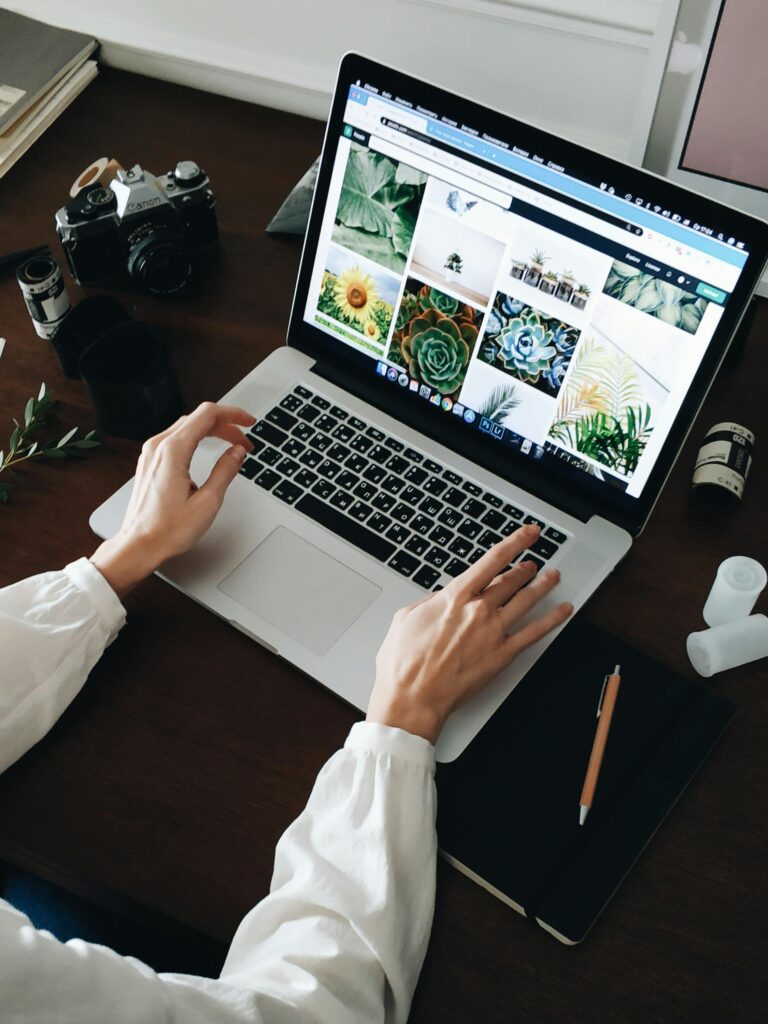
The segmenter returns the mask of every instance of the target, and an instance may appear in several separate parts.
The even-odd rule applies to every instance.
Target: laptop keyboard
[[[247,434],[255,449],[240,468],[241,475],[426,590],[439,589],[479,559],[490,547],[527,522],[541,526],[540,538],[518,560],[532,560],[539,570],[570,539],[568,534],[446,467],[300,384],[277,404]]]

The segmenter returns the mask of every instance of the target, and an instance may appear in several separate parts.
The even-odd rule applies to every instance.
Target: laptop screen
[[[363,61],[365,76],[340,83],[325,149],[327,189],[315,203],[317,241],[306,255],[306,294],[298,293],[303,321],[326,336],[329,344],[407,401],[429,405],[444,418],[445,435],[474,432],[476,443],[518,466],[520,458],[628,506],[642,497],[750,259],[750,240],[738,234],[736,224],[749,219],[702,199],[648,175],[435,89]]]

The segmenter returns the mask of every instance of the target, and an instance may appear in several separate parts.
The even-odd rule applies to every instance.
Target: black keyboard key
[[[482,488],[475,484],[470,481],[465,481],[463,485],[465,491],[469,494],[475,497],[479,496],[482,492]]]
[[[434,528],[429,535],[434,544],[446,546],[453,537],[453,534],[443,526],[438,524]]]
[[[368,460],[363,456],[357,453],[353,453],[345,460],[345,466],[352,471],[360,475],[367,469],[370,464]]]
[[[396,544],[401,544],[411,535],[405,526],[395,523],[386,533],[387,538],[391,540]]]
[[[417,485],[421,484],[427,477],[427,472],[422,467],[411,465],[405,474],[405,479],[414,484]]]
[[[275,407],[266,414],[266,420],[280,428],[288,431],[295,425],[297,421],[295,416],[280,407]]]
[[[315,406],[307,404],[297,411],[297,416],[307,422],[313,422],[320,414],[320,410]]]
[[[325,452],[333,443],[332,439],[326,435],[320,434],[315,434],[309,442],[310,447],[320,452]]]
[[[423,461],[423,455],[416,450],[412,448],[406,448],[403,454],[409,461],[414,462],[419,462]]]
[[[292,430],[292,435],[301,441],[305,442],[312,438],[315,433],[311,425],[299,420]]]
[[[444,568],[444,572],[448,575],[455,577],[466,571],[469,567],[467,563],[457,558],[453,558]]]
[[[442,503],[430,496],[427,496],[421,503],[419,506],[420,511],[434,519],[443,509]]]
[[[434,461],[429,459],[425,459],[423,465],[428,472],[432,474],[437,474],[443,472],[443,467],[438,463]]]
[[[413,577],[413,582],[426,589],[430,589],[439,578],[440,574],[437,570],[433,569],[428,566],[423,566]]]
[[[369,426],[366,431],[366,434],[371,437],[378,442],[383,441],[386,435],[380,430],[372,426]]]
[[[477,544],[481,547],[487,549],[498,543],[502,539],[500,535],[490,530],[486,530],[477,538]]]
[[[462,505],[466,499],[465,493],[455,487],[451,487],[442,497],[444,501],[453,506],[458,507]]]
[[[567,535],[553,527],[548,527],[544,532],[544,536],[552,540],[557,544],[563,544],[567,539]]]
[[[294,483],[302,487],[307,488],[311,487],[315,482],[318,479],[317,474],[308,469],[303,469],[294,476]]]
[[[448,507],[443,509],[437,518],[438,522],[452,529],[454,529],[461,522],[463,517],[461,512],[457,509]]]
[[[269,490],[273,487],[280,481],[280,477],[277,473],[270,469],[264,469],[259,476],[256,477],[254,482],[266,490]]]
[[[486,552],[481,548],[476,548],[467,556],[467,560],[469,563],[471,565],[478,561]]]
[[[371,506],[362,501],[358,500],[349,507],[349,515],[358,521],[363,522],[372,514],[373,510]]]
[[[275,469],[284,476],[291,477],[298,471],[300,467],[299,463],[289,457],[285,457],[276,465]]]
[[[540,558],[533,555],[530,551],[526,551],[517,561],[519,563],[525,561],[534,563],[537,573],[544,565],[544,561]]]
[[[302,464],[313,468],[323,461],[322,456],[320,453],[312,449],[308,449],[300,456],[299,460]]]
[[[387,472],[385,468],[376,464],[370,464],[363,474],[365,479],[375,484],[379,483],[387,476]]]
[[[354,496],[348,492],[338,489],[334,495],[330,498],[330,504],[339,509],[344,510],[348,509],[355,501]]]
[[[517,520],[521,519],[523,515],[523,511],[512,504],[508,503],[503,506],[503,512],[509,517]]]
[[[407,505],[400,503],[393,508],[391,512],[392,518],[401,523],[408,523],[413,517],[415,513],[414,509]]]
[[[317,467],[317,471],[319,474],[327,479],[333,479],[340,472],[340,467],[336,464],[326,459]]]
[[[290,412],[294,412],[303,405],[302,401],[296,394],[289,394],[282,399],[279,404],[280,406]]]
[[[462,535],[470,539],[473,539],[478,536],[482,529],[481,525],[475,521],[470,519],[465,519],[458,528],[458,532]]]
[[[306,399],[311,398],[312,392],[303,386],[299,385],[294,388],[294,392],[302,398]]]
[[[396,503],[396,498],[392,495],[379,491],[373,498],[372,503],[375,508],[385,512],[389,511]]]
[[[323,414],[316,419],[314,425],[317,430],[329,433],[333,431],[338,425],[338,420],[329,414]]]
[[[283,458],[282,454],[277,449],[270,447],[268,447],[259,454],[259,461],[264,464],[269,466],[273,466]]]
[[[350,454],[350,449],[339,441],[330,446],[326,451],[326,457],[331,460],[341,462]]]
[[[381,489],[389,493],[397,495],[405,486],[405,482],[396,476],[390,474],[381,484]]]
[[[356,434],[350,442],[351,448],[358,452],[366,453],[373,445],[373,441],[369,438],[361,434]]]
[[[377,443],[372,446],[367,453],[367,457],[377,463],[384,464],[391,455],[391,452],[382,445]]]
[[[329,413],[334,416],[338,419],[346,419],[349,415],[347,411],[335,405],[330,407]]]
[[[415,506],[425,497],[424,492],[409,484],[400,494],[400,500]]]
[[[441,546],[433,546],[425,556],[425,560],[433,566],[440,568],[449,560],[450,556]]]
[[[531,547],[531,550],[537,555],[544,559],[549,559],[559,550],[558,545],[553,542],[540,537]]]
[[[370,501],[377,492],[376,486],[365,480],[361,480],[354,489],[354,494],[364,501]]]
[[[287,438],[287,434],[282,430],[265,420],[261,420],[252,428],[251,432],[255,437],[260,438],[272,445],[277,446],[281,446]]]
[[[251,448],[250,454],[255,455],[265,447],[265,441],[259,439],[253,436],[249,433],[247,436],[248,441],[250,442]]]
[[[406,550],[416,555],[422,555],[430,548],[430,542],[422,536],[415,535],[410,537],[405,546]]]
[[[409,469],[409,465],[408,461],[400,456],[396,455],[391,457],[387,467],[391,474],[404,474]]]
[[[448,550],[458,557],[465,558],[469,555],[473,548],[473,543],[467,539],[459,536],[457,536],[450,544]]]
[[[356,417],[350,416],[348,420],[349,425],[356,431],[363,431],[367,428],[368,424]]]
[[[345,490],[352,490],[359,481],[360,478],[355,474],[347,470],[343,470],[338,476],[335,481],[337,486]]]
[[[393,437],[387,437],[385,441],[385,446],[396,452],[401,452],[404,447],[403,443]]]
[[[323,410],[329,409],[331,404],[330,401],[319,395],[314,394],[311,399],[312,403],[318,407]]]
[[[496,495],[490,492],[485,492],[483,496],[485,502],[490,505],[494,508],[498,509],[502,507],[503,503],[502,499]]]
[[[375,512],[369,519],[367,524],[369,528],[373,530],[377,533],[384,533],[392,523],[392,520],[387,516],[380,512]]]
[[[290,505],[293,505],[303,493],[301,488],[289,481],[283,480],[272,491],[273,495]]]
[[[518,529],[520,528],[520,524],[513,520],[507,521],[499,528],[499,531],[503,537],[508,537]]]
[[[541,520],[531,515],[527,515],[524,519],[524,524],[531,524],[536,525],[543,529],[545,527],[545,523]]]
[[[426,515],[419,513],[412,520],[410,524],[411,529],[417,533],[423,535],[427,534],[434,526],[434,520]]]
[[[293,458],[298,458],[307,447],[297,439],[292,437],[285,444],[282,449],[283,453]]]
[[[462,479],[459,475],[454,472],[446,469],[443,473],[443,477],[451,484],[457,486],[462,483]]]
[[[261,465],[253,458],[247,458],[240,467],[239,474],[244,475],[246,478],[251,479],[262,469]]]
[[[423,485],[425,491],[431,494],[439,496],[446,488],[448,486],[446,482],[435,477],[430,477]]]
[[[297,503],[295,507],[326,528],[341,536],[354,545],[381,561],[386,561],[395,550],[394,545],[379,535],[367,529],[347,516],[306,493]]]
[[[355,436],[355,432],[346,424],[342,423],[335,428],[332,436],[342,442],[347,443]]]
[[[312,488],[312,493],[327,501],[336,490],[336,486],[327,479],[319,479],[317,483]]]
[[[496,509],[489,509],[481,519],[482,523],[492,529],[497,530],[505,523],[506,519],[502,512],[501,512]]]
[[[462,507],[462,510],[465,515],[472,518],[480,518],[486,510],[484,504],[473,498],[469,498]]]
[[[399,551],[389,560],[388,565],[403,576],[410,577],[419,566],[419,560],[411,555],[403,551]]]

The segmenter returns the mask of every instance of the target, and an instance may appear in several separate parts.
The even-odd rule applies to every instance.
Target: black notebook
[[[570,945],[582,940],[729,723],[735,711],[734,704],[689,681],[595,627],[577,619],[557,639],[456,762],[438,765],[438,841],[443,857],[508,904]],[[579,825],[580,796],[597,724],[596,714],[604,677],[618,663],[621,667],[621,685],[593,805],[584,826]]]

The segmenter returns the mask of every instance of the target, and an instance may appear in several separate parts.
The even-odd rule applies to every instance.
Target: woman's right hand
[[[402,728],[435,743],[450,713],[485,686],[523,650],[565,621],[572,614],[573,606],[563,602],[515,631],[514,625],[559,582],[559,572],[547,569],[537,575],[534,563],[525,561],[504,572],[505,567],[536,541],[539,527],[523,526],[486,553],[480,560],[442,589],[397,612],[377,657],[375,682],[368,707],[367,720]]]

